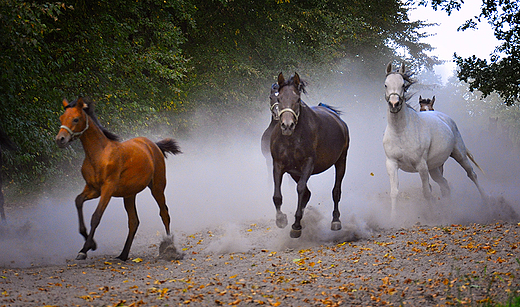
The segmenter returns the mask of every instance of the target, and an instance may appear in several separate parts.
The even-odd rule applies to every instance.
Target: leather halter
[[[86,126],[82,131],[78,132],[74,132],[68,127],[64,125],[62,125],[61,124],[60,129],[64,129],[70,134],[72,139],[75,139],[81,136],[89,127],[89,122],[88,118],[89,116],[87,114],[86,119]]]

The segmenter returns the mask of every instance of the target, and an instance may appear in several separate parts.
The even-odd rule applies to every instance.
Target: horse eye
[[[75,118],[73,121],[74,124],[75,122],[75,124],[79,122],[79,118]]]

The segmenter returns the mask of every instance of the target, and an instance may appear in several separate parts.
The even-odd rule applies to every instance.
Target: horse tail
[[[156,144],[162,152],[166,159],[166,153],[170,153],[174,155],[182,153],[180,149],[180,148],[175,140],[171,138],[167,138],[160,141],[156,142]]]
[[[470,150],[466,150],[467,152],[467,156],[478,168],[485,176],[485,172],[484,171],[478,164],[475,160],[473,156],[469,151]]]
[[[326,108],[330,110],[339,115],[341,115],[341,111],[338,109],[332,106],[328,105],[324,103],[319,103],[318,106],[321,106]]]

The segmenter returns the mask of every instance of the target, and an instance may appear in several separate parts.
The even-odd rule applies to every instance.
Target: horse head
[[[272,119],[278,121],[280,118],[280,112],[278,100],[279,91],[278,93],[279,87],[278,83],[273,83],[271,88],[270,97],[269,95],[270,103],[270,108],[272,116]]]
[[[296,73],[287,80],[285,80],[283,75],[281,72],[278,77],[278,87],[279,85],[277,100],[280,111],[278,112],[280,120],[280,125],[283,135],[292,135],[299,119],[301,108],[301,92],[305,92],[304,88],[305,84],[300,79],[299,75]]]
[[[56,137],[56,142],[58,147],[62,148],[67,146],[71,142],[82,135],[89,127],[88,115],[83,110],[88,108],[88,104],[84,102],[81,97],[71,103],[70,104],[66,98],[62,101],[65,111],[60,117],[61,126],[59,131]]]
[[[390,62],[386,69],[385,92],[385,99],[389,105],[389,109],[391,113],[398,113],[402,108],[406,101],[410,98],[407,94],[408,87],[414,83],[411,77],[412,73],[406,70],[404,63],[401,66],[397,71],[392,71],[392,66]]]
[[[422,96],[419,97],[420,111],[434,111],[434,110],[433,106],[435,101],[435,97],[434,95],[432,99],[427,98],[423,99]]]

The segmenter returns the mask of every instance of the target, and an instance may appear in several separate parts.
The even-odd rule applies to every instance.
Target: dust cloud
[[[445,175],[453,191],[450,199],[440,199],[440,191],[435,182],[431,183],[436,200],[433,207],[428,207],[422,195],[419,175],[400,172],[399,221],[389,221],[390,206],[389,181],[386,171],[382,139],[386,124],[386,104],[383,98],[383,80],[375,85],[354,78],[357,74],[344,75],[333,82],[323,82],[309,78],[308,94],[301,97],[308,105],[315,105],[322,102],[339,108],[350,130],[351,141],[340,207],[343,229],[334,233],[329,229],[332,216],[332,190],[334,179],[334,169],[311,177],[309,184],[312,196],[304,215],[302,238],[290,239],[289,234],[296,207],[296,186],[286,174],[282,185],[283,203],[282,210],[288,215],[289,225],[284,229],[278,229],[275,224],[275,210],[272,201],[273,189],[269,169],[260,149],[260,137],[270,120],[267,97],[270,89],[265,89],[265,112],[250,115],[254,120],[243,120],[232,116],[214,128],[204,124],[204,115],[197,116],[201,121],[190,135],[177,139],[183,154],[168,157],[166,198],[170,210],[172,231],[175,235],[177,248],[182,248],[182,238],[200,232],[212,232],[218,237],[204,252],[221,254],[262,249],[275,250],[308,248],[326,242],[346,242],[369,237],[380,228],[405,227],[419,223],[429,225],[487,223],[519,217],[520,205],[518,149],[505,146],[481,122],[475,123],[458,101],[453,101],[448,93],[422,90],[411,100],[418,100],[418,96],[429,97],[436,95],[436,109],[451,116],[457,123],[467,146],[486,174],[476,170],[481,184],[490,196],[489,204],[483,203],[476,188],[459,165],[451,158],[445,165]],[[79,234],[74,199],[81,189],[76,191],[68,191],[58,198],[43,198],[27,208],[8,208],[9,224],[0,227],[0,267],[35,266],[72,262],[84,241]],[[141,223],[129,256],[134,257],[145,251],[157,252],[161,240],[165,234],[158,207],[147,189],[137,196],[138,213]],[[114,257],[121,251],[127,232],[127,218],[121,200],[113,198],[96,232],[97,251],[90,251],[88,255]],[[85,202],[85,215],[88,225],[97,200]],[[266,229],[253,236],[246,236],[247,229],[256,227]]]

